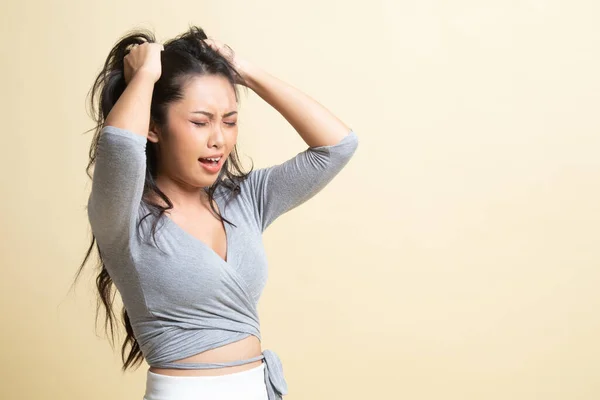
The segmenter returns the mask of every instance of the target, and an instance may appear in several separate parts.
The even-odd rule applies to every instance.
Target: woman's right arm
[[[155,80],[150,74],[143,71],[138,71],[127,85],[124,91],[110,111],[104,123],[104,126],[112,126],[128,130],[136,134],[147,137],[149,128],[150,118],[150,109],[152,96]]]
[[[149,127],[151,102],[154,85],[162,73],[161,58],[161,52],[165,49],[161,43],[146,43],[133,45],[130,51],[124,58],[124,78],[127,85],[126,88],[110,111],[103,126],[113,126],[131,131],[147,138]]]
[[[135,228],[136,219],[143,193],[146,171],[146,149],[149,126],[151,101],[154,84],[160,76],[160,53],[162,45],[145,43],[133,49],[125,58],[125,78],[127,86],[108,114],[100,133],[98,140],[92,185],[87,211],[93,233],[103,250],[114,249],[120,252]]]

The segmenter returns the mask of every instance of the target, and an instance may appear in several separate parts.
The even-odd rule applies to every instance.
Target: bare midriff
[[[244,339],[182,359],[174,362],[207,363],[216,363],[243,360],[256,357],[262,355],[261,342],[255,335],[250,335]],[[263,360],[258,360],[247,364],[217,368],[201,369],[184,369],[158,368],[150,367],[149,370],[153,373],[176,376],[211,376],[224,375],[247,370],[260,366]]]

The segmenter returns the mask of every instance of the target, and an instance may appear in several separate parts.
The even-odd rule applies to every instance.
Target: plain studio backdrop
[[[281,357],[289,389],[286,399],[549,400],[600,399],[600,122],[600,3],[593,0],[476,0],[282,1],[24,1],[8,0],[0,12],[2,31],[0,168],[2,172],[0,399],[142,399],[147,365],[123,374],[119,352],[123,334],[113,351],[103,329],[103,312],[95,328],[95,254],[74,291],[68,290],[92,238],[85,208],[91,184],[85,173],[93,125],[86,109],[86,96],[110,49],[119,37],[134,27],[150,28],[161,42],[185,31],[190,23],[198,25],[251,61],[318,100],[357,132],[361,144],[350,163],[323,191],[302,206],[280,217],[263,235],[269,261],[269,279],[259,306],[264,348],[274,349]],[[285,161],[307,147],[283,117],[252,91],[241,99],[239,145],[244,165],[262,167]]]

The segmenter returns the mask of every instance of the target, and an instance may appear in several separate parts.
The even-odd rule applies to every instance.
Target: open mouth
[[[225,160],[225,156],[219,156],[221,157],[213,158],[199,158],[198,160],[203,167],[210,173],[214,173],[218,172],[221,168]]]
[[[218,165],[222,157],[220,157],[215,159],[213,158],[200,158],[199,161],[204,164],[208,165],[212,165],[214,166]]]

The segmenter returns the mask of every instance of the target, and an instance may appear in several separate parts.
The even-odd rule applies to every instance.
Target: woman
[[[149,365],[144,400],[173,399],[280,399],[288,392],[281,361],[274,351],[262,349],[257,304],[267,279],[267,266],[261,234],[277,217],[307,201],[333,179],[353,155],[358,143],[357,134],[313,99],[235,54],[230,47],[207,37],[201,28],[191,26],[189,31],[163,44],[156,43],[153,35],[146,31],[133,32],[120,39],[111,51],[92,89],[91,104],[99,96],[96,131],[90,152],[89,168],[95,163],[88,211],[93,237],[79,275],[96,241],[102,269],[97,279],[99,295],[107,311],[107,321],[113,329],[112,292],[113,281],[123,300],[123,320],[128,334],[122,347],[123,370],[145,359]],[[238,86],[250,88],[282,114],[309,147],[281,164],[244,173],[237,154]],[[125,360],[126,346],[131,348]]]

